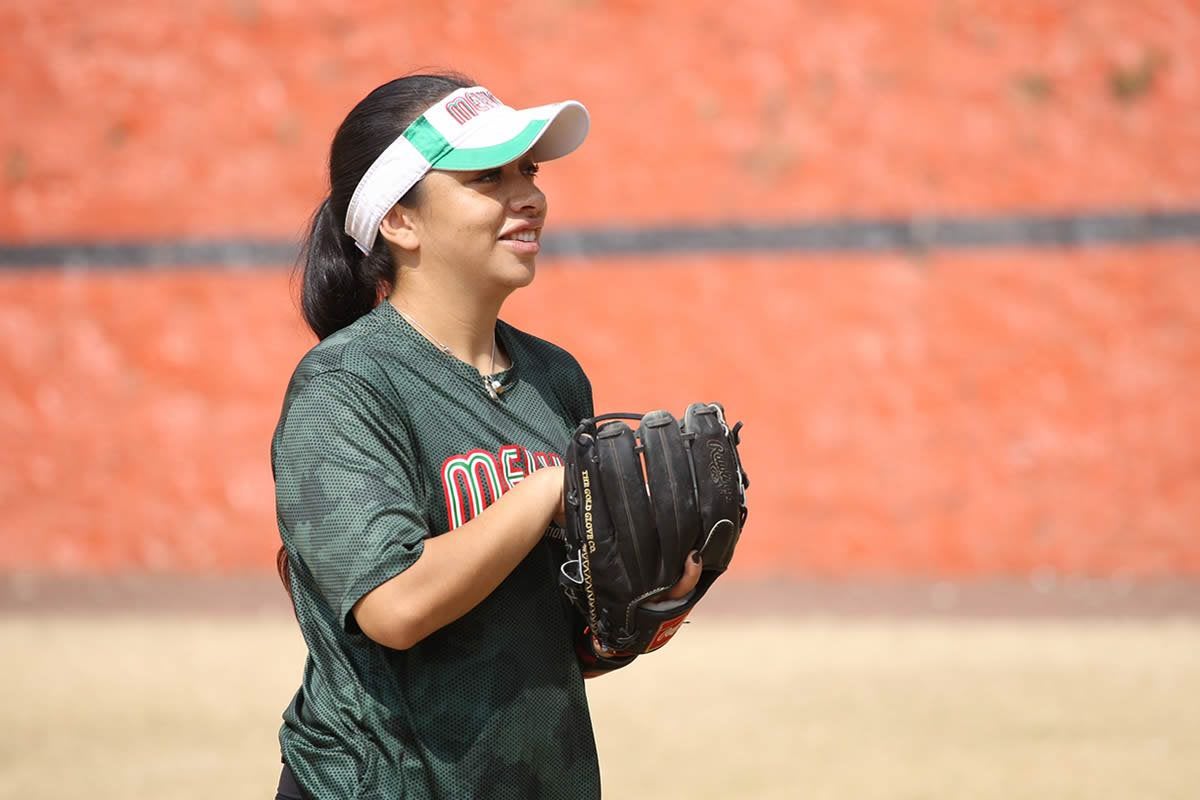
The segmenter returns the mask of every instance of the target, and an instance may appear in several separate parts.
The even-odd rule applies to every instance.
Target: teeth
[[[538,234],[537,230],[527,229],[512,234],[504,238],[525,242],[533,242],[537,241]]]

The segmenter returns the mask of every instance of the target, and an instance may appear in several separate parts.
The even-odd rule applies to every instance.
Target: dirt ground
[[[1037,798],[1196,798],[1200,782],[1200,620],[1000,620],[742,619],[719,617],[691,623],[669,647],[625,671],[589,683],[607,798],[783,798],[830,799]],[[0,715],[0,798],[269,798],[277,778],[279,714],[298,682],[304,652],[293,622],[285,616],[113,615],[0,615]]]

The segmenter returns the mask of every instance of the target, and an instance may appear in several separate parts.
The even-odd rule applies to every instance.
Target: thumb
[[[670,600],[680,599],[688,595],[696,586],[701,576],[702,568],[702,562],[698,551],[692,551],[687,559],[685,560],[683,574],[680,580],[670,589],[666,592],[663,599]]]

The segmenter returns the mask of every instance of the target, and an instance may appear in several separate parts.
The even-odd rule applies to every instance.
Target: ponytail
[[[344,233],[344,221],[352,194],[371,164],[423,111],[456,89],[474,85],[469,77],[453,73],[437,75],[412,75],[391,81],[376,88],[354,107],[340,126],[332,142],[329,161],[330,193],[313,215],[298,263],[301,280],[301,308],[305,321],[319,339],[324,339],[372,310],[395,284],[395,268],[386,239],[377,235],[372,251],[363,255],[351,237]],[[419,182],[398,202],[410,206],[419,201]]]
[[[301,249],[301,308],[305,321],[319,339],[323,339],[369,312],[394,283],[395,271],[385,238],[377,237],[372,253],[364,255],[342,228],[341,217],[334,212],[332,200],[328,196],[313,215],[308,236]]]

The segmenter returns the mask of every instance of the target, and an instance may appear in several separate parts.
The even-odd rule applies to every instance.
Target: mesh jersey
[[[369,314],[318,344],[301,360],[288,387],[272,447],[279,529],[290,560],[292,597],[308,650],[301,686],[284,713],[280,737],[283,756],[304,789],[317,798],[583,798],[600,796],[597,757],[580,669],[573,646],[573,618],[556,586],[556,543],[543,539],[488,598],[467,614],[403,652],[377,645],[359,630],[350,612],[357,599],[417,561],[426,538],[465,523],[529,471],[556,462],[576,422],[592,413],[591,387],[576,360],[563,350],[498,321],[497,334],[513,362],[499,403],[488,397],[477,369],[442,353],[406,323],[389,302],[382,302]]]

